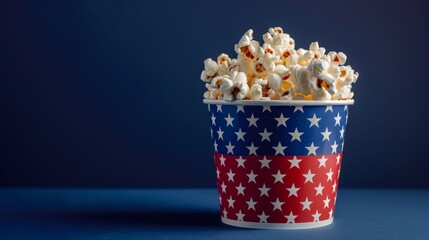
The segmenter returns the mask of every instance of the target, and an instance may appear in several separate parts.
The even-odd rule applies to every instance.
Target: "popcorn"
[[[238,58],[230,58],[227,54],[221,53],[214,62],[210,57],[204,61],[204,69],[201,74],[201,80],[205,82],[207,90],[204,94],[204,98],[229,101],[240,100],[281,100],[285,101],[298,100],[344,100],[353,98],[352,86],[360,75],[349,66],[345,66],[347,56],[342,52],[329,51],[326,55],[326,49],[319,46],[319,42],[312,42],[307,49],[300,48],[295,51],[295,41],[279,27],[270,28],[263,36],[264,41],[262,45],[257,41],[253,39],[253,30],[249,29],[241,38],[234,48]]]
[[[254,84],[253,84],[250,90],[250,99],[255,100],[261,100],[263,96],[262,90],[262,86],[256,83]]]
[[[217,74],[217,72],[219,68],[218,64],[210,58],[209,58],[204,61],[204,69],[201,74],[201,80],[203,80],[205,82],[210,82]]]
[[[245,98],[249,90],[249,87],[247,83],[247,76],[242,72],[234,72],[229,76],[224,76],[218,79],[221,81],[219,88],[222,93],[223,93],[223,99],[227,101],[237,100],[241,100]],[[215,84],[218,85],[218,83]]]

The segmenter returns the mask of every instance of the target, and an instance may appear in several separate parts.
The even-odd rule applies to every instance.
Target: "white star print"
[[[247,148],[249,151],[249,155],[253,155],[251,154],[256,155],[257,155],[256,150],[260,147],[255,147],[252,141],[251,146],[247,146]]]
[[[223,197],[219,196],[219,203],[222,204],[222,198]]]
[[[257,123],[255,122],[257,122],[259,118],[255,118],[253,114],[252,113],[250,118],[246,118],[249,122],[249,129],[252,125],[256,127],[257,127]]]
[[[258,161],[261,163],[261,169],[265,167],[270,168],[269,164],[271,161],[272,160],[268,160],[266,157],[265,155],[264,158],[261,160]]]
[[[315,214],[312,214],[312,215],[314,218],[314,222],[319,222],[320,220],[319,219],[321,215],[318,211],[317,209]]]
[[[279,154],[284,156],[284,150],[288,147],[286,146],[282,146],[280,141],[277,146],[276,146],[272,148],[276,151],[274,155],[279,155]]]
[[[273,174],[271,175],[275,178],[274,183],[279,182],[283,183],[283,178],[287,175],[285,174],[281,174],[280,170],[277,170],[279,171],[275,174]]]
[[[333,173],[331,168],[330,170],[327,174],[326,172],[327,177],[327,181],[332,181],[332,177]]]
[[[333,214],[333,212],[332,207],[329,212],[329,218],[332,218]]]
[[[223,212],[224,217],[227,218],[227,213],[229,213],[225,210],[227,209],[224,209]]]
[[[287,223],[295,223],[295,218],[299,215],[293,215],[292,210],[289,215],[285,216],[287,219]]]
[[[234,204],[235,200],[231,198],[233,197],[231,195],[229,199],[227,199],[229,207],[232,208],[234,208]]]
[[[282,210],[281,206],[285,203],[284,202],[280,202],[278,197],[275,202],[271,202],[272,205],[273,203],[273,211],[275,211],[277,209],[281,211],[282,211]]]
[[[323,200],[324,204],[324,208],[329,208],[329,204],[330,200],[328,197],[327,195],[325,200]]]
[[[333,112],[333,108],[331,107],[333,107],[331,104],[330,106],[326,106],[326,108],[325,112],[329,111]]]
[[[348,106],[346,104],[344,107],[344,111],[348,111],[348,108],[347,110]]]
[[[268,191],[272,188],[267,188],[264,183],[263,186],[261,188],[257,188],[260,190],[260,197],[264,195],[268,196],[269,198]]]
[[[224,193],[226,193],[226,187],[227,187],[224,183],[223,181],[221,185],[222,191]]]
[[[333,132],[329,132],[327,127],[324,132],[321,132],[321,133],[323,136],[323,140],[322,141],[326,140],[329,141],[330,139],[330,134]]]
[[[237,187],[236,188],[238,192],[237,195],[238,195],[242,194],[244,197],[245,193],[244,195],[245,186],[244,188],[240,182],[240,185]]]
[[[295,156],[292,158],[294,159],[288,160],[291,164],[290,169],[294,167],[300,168],[299,164],[302,160],[301,159],[297,159],[297,157]]]
[[[254,199],[250,198],[250,200],[245,202],[248,204],[248,210],[252,209],[255,210],[257,210],[255,208],[255,204],[258,203],[252,200]]]
[[[219,157],[220,163],[221,166],[225,166],[225,161],[226,159],[222,154],[220,158]]]
[[[334,117],[335,121],[335,126],[338,125],[340,125],[340,122],[341,118],[338,112],[336,117]]]
[[[220,172],[217,168],[216,174],[217,172],[217,178],[220,178]]]
[[[337,162],[336,160],[336,165],[339,165],[341,158],[340,154],[338,154],[338,156],[336,158]]]
[[[313,183],[313,177],[317,174],[312,174],[310,168],[307,174],[301,174],[305,177],[305,181],[304,183],[310,182]]]
[[[298,193],[297,195],[298,190],[300,190],[300,188],[296,188],[294,184],[294,182],[290,188],[286,188],[289,192],[288,198],[289,197],[293,195],[297,197],[298,197]]]
[[[310,210],[310,206],[312,203],[312,201],[308,201],[308,198],[306,198],[304,202],[300,202],[303,206],[303,207],[302,211],[306,209]]]
[[[292,112],[300,111],[304,113],[303,107],[301,106],[295,106],[294,111]]]
[[[241,111],[242,112],[244,113],[244,106],[242,105],[237,105],[237,112],[236,110],[237,113]]]
[[[246,133],[241,131],[241,129],[240,127],[238,132],[235,132],[235,133],[237,136],[237,143],[239,140],[246,141],[244,140],[244,136]]]
[[[235,146],[232,145],[230,141],[229,144],[225,146],[227,149],[227,153],[235,154],[233,152],[233,150]]]
[[[270,134],[271,136],[272,132],[267,132],[267,130],[265,127],[264,132],[258,133],[260,134],[262,138],[261,142],[263,142],[265,140],[269,142],[271,142],[270,139]]]
[[[332,154],[335,153],[337,153],[337,149],[338,145],[335,140],[333,145],[331,145],[332,150]]]
[[[249,179],[248,183],[252,182],[256,183],[256,178],[258,175],[253,173],[253,169],[249,174],[245,174],[247,175]]]
[[[319,183],[318,187],[315,187],[316,192],[316,196],[320,194],[321,195],[323,195],[323,192],[324,186],[321,185],[321,183]]]
[[[318,121],[319,122],[321,118],[317,118],[315,113],[314,115],[313,113],[313,117],[311,118],[306,118],[310,121],[310,125],[309,127],[315,126],[319,127]]]
[[[274,118],[276,119],[278,123],[277,122],[277,127],[281,126],[282,125],[286,127],[287,127],[286,122],[289,118],[284,118],[283,114],[281,113],[279,118]]]
[[[244,161],[245,163],[246,159],[243,159],[242,156],[238,156],[240,157],[237,159],[236,158],[237,164],[237,168],[241,166],[241,167],[245,168]]]
[[[316,150],[320,147],[317,146],[314,146],[314,145],[313,141],[309,147],[304,147],[307,148],[308,152],[308,155],[315,154],[313,155],[318,155],[316,154]]]
[[[259,217],[260,221],[260,223],[267,223],[267,219],[269,216],[270,215],[265,215],[264,210],[261,215],[256,215]]]
[[[342,128],[340,131],[340,139],[343,139],[344,138],[344,134],[345,130],[343,125]]]
[[[235,173],[232,172],[232,169],[229,169],[231,170],[227,173],[228,177],[228,181],[230,181],[234,182],[234,179]]]
[[[319,168],[323,166],[326,167],[326,162],[328,159],[323,155],[321,158],[317,159],[319,162]]]
[[[212,123],[212,125],[215,125],[216,124],[215,120],[216,122],[216,118],[213,113],[211,117]]]
[[[218,149],[218,145],[215,140],[213,144],[214,145],[214,149],[217,153]]]
[[[210,133],[212,139],[213,137],[213,129],[210,129]]]
[[[217,112],[222,112],[222,105],[216,105],[217,107]]]
[[[241,210],[235,215],[237,216],[237,220],[240,221],[244,221],[243,218],[243,217],[246,215],[242,213]]]
[[[292,137],[291,142],[295,141],[293,140],[299,140],[297,141],[301,142],[301,140],[300,136],[305,133],[303,132],[299,132],[297,128],[296,127],[294,132],[289,132],[289,133]]]
[[[233,127],[233,122],[234,118],[231,117],[229,113],[227,118],[223,118],[225,119],[227,123],[226,126],[230,126],[229,125]]]
[[[332,186],[332,192],[333,194],[336,190],[336,187],[337,185],[335,181],[334,184]]]
[[[263,107],[262,113],[263,112],[267,111],[271,112],[271,110],[270,106],[266,106],[268,105],[264,106]]]
[[[223,135],[224,131],[223,132],[219,126],[219,130],[217,131],[218,135],[218,139],[223,139]]]
[[[346,115],[346,125],[348,121],[348,112]]]
[[[211,105],[209,103],[207,106],[208,108],[209,113],[211,109]]]

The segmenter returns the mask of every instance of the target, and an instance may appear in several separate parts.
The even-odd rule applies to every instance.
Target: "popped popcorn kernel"
[[[253,39],[253,30],[249,29],[241,37],[238,43],[234,45],[234,49],[237,54],[237,58],[232,58],[224,53],[220,54],[215,61],[208,57],[204,62],[204,67],[200,77],[205,84],[206,90],[203,95],[205,99],[213,99],[229,101],[240,100],[277,100],[281,101],[302,100],[345,100],[353,98],[352,85],[359,78],[359,73],[350,67],[345,65],[348,57],[342,52],[331,51],[327,53],[326,49],[320,46],[318,41],[311,42],[308,49],[300,48],[295,51],[295,40],[280,27],[272,27],[262,36],[263,40],[262,44]]]

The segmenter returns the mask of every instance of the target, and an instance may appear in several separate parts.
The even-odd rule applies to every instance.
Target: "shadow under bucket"
[[[210,116],[211,134],[214,146],[214,158],[217,174],[217,182],[222,222],[232,226],[266,229],[300,229],[326,226],[333,222],[345,133],[348,116],[348,106],[353,104],[354,100],[334,101],[239,101],[229,102],[217,100],[203,100],[208,106]]]

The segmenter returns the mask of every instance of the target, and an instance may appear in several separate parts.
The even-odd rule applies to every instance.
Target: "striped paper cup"
[[[211,134],[214,146],[214,159],[216,167],[221,219],[226,224],[240,227],[274,229],[302,229],[326,226],[333,222],[346,125],[348,117],[348,106],[353,104],[354,100],[336,101],[236,101],[230,102],[215,100],[203,100],[208,106],[210,116]]]

